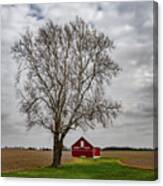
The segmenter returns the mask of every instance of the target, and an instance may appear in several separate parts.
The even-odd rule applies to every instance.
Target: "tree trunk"
[[[59,165],[61,165],[62,152],[63,148],[63,143],[59,144],[62,146],[59,153]]]
[[[55,134],[53,138],[54,138],[53,149],[53,159],[52,166],[56,168],[60,165],[61,165],[61,160],[63,145],[63,141],[61,140],[59,140],[59,135],[57,135]]]

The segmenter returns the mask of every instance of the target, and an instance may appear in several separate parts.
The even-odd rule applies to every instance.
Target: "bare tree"
[[[18,89],[21,108],[20,110],[26,114],[27,126],[30,128],[35,125],[39,125],[51,131],[54,139],[53,152],[53,166],[56,167],[60,166],[64,138],[70,130],[79,127],[85,130],[88,128],[93,128],[101,123],[104,127],[108,124],[117,116],[121,106],[116,102],[109,102],[105,97],[104,87],[109,84],[113,76],[116,76],[120,69],[118,64],[114,63],[110,57],[110,53],[113,48],[113,43],[108,36],[98,32],[87,24],[81,18],[76,18],[75,22],[70,22],[64,25],[55,25],[52,21],[48,21],[46,25],[38,29],[38,33],[34,33],[27,31],[18,42],[16,42],[12,48],[12,52],[18,64],[17,81],[17,91]]]

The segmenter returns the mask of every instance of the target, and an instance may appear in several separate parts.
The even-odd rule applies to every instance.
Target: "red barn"
[[[100,148],[96,147],[92,147],[94,146],[88,142],[84,137],[82,137],[76,141],[72,146],[72,156],[75,157],[85,156],[86,157],[92,157],[97,158],[95,157],[100,157]]]

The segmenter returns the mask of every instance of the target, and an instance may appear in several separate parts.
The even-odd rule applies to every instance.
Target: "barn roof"
[[[83,136],[81,137],[74,143],[71,145],[73,146],[81,140],[83,140],[87,142],[91,147],[95,147],[89,142],[88,143],[88,139],[87,141]]]

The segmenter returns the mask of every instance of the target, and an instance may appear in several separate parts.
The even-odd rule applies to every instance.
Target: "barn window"
[[[84,146],[84,141],[81,141],[80,143],[80,147],[83,148]]]

